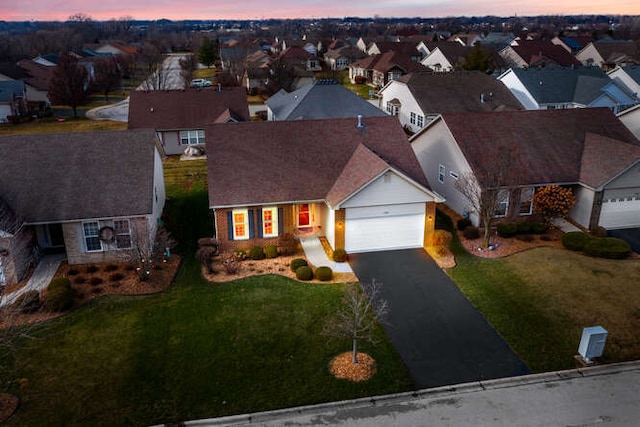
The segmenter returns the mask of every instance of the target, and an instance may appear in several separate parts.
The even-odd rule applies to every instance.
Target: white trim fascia
[[[225,205],[210,205],[209,208],[213,210],[219,209],[240,208],[256,206],[268,206],[287,205],[296,204],[326,202],[324,199],[312,199],[310,200],[298,200],[275,202],[253,202],[241,204]]]

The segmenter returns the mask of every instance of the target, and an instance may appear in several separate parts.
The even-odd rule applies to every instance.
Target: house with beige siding
[[[0,278],[6,285],[22,280],[30,263],[37,262],[38,254],[50,252],[64,253],[69,264],[96,263],[124,260],[126,253],[136,245],[151,245],[155,238],[166,198],[160,149],[153,129],[120,131],[1,136],[0,141],[0,240]]]
[[[208,158],[209,203],[215,218],[215,232],[224,249],[248,249],[254,246],[279,245],[282,239],[304,236],[324,236],[333,248],[356,252],[422,247],[429,245],[433,236],[436,204],[444,200],[431,190],[401,126],[394,117],[376,117],[243,123],[210,126],[206,130],[217,134],[217,139],[207,143],[207,150],[217,154]]]
[[[496,217],[519,217],[533,214],[532,197],[539,187],[555,184],[571,188],[578,201],[570,213],[570,219],[587,230],[599,226],[609,229],[640,227],[640,142],[607,107],[583,109],[514,111],[508,112],[443,114],[410,140],[419,162],[434,191],[444,196],[450,208],[478,224],[478,216],[457,186],[458,180],[487,175],[487,168],[497,167],[496,156],[510,155],[509,161],[514,171],[515,180],[506,192],[503,202],[496,212]]]

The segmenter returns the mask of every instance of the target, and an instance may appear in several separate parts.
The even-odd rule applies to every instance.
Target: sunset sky
[[[173,20],[192,19],[245,19],[268,18],[314,18],[355,16],[370,17],[377,15],[381,17],[427,17],[495,15],[499,16],[564,14],[568,15],[591,14],[617,14],[640,15],[640,0],[585,0],[581,1],[533,0],[517,1],[495,0],[459,0],[455,2],[440,0],[236,0],[186,0],[182,1],[168,0],[26,0],[18,1],[0,0],[0,20],[12,21],[45,20],[65,21],[71,15],[82,13],[97,21],[128,16],[138,19],[156,19],[165,18]]]

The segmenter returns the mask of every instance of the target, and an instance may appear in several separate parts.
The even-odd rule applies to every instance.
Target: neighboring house
[[[30,60],[20,60],[17,65],[27,73],[27,77],[21,78],[25,83],[28,101],[31,109],[43,109],[47,106],[51,105],[48,95],[49,88],[53,73],[53,67],[44,66],[36,63]]]
[[[517,45],[510,45],[501,50],[499,54],[503,59],[508,67],[516,68],[535,67],[542,67],[550,65],[567,66],[580,66],[581,64],[579,60],[561,46],[549,42],[533,41],[519,41]]]
[[[278,57],[280,62],[290,67],[298,66],[307,71],[320,71],[322,68],[320,60],[316,55],[310,53],[301,47],[294,46],[288,48],[280,53]]]
[[[276,121],[311,119],[341,118],[362,116],[366,117],[375,116],[385,116],[384,112],[336,82],[335,80],[318,80],[313,83],[288,94],[283,89],[265,101],[269,121]]]
[[[139,51],[138,46],[134,45],[126,44],[121,42],[115,41],[110,42],[99,45],[87,45],[90,49],[100,54],[109,54],[113,55],[122,56],[136,55]]]
[[[269,68],[272,58],[260,49],[248,55],[246,61],[244,69],[243,82],[249,93],[253,93],[266,90],[270,77]]]
[[[355,46],[343,46],[338,48],[328,50],[324,55],[324,61],[328,68],[335,71],[340,71],[348,68],[350,65],[358,60],[365,58],[367,55]]]
[[[414,61],[419,62],[422,56],[421,52],[417,48],[417,44],[414,42],[387,42],[378,41],[371,43],[367,50],[367,54],[370,56],[385,53],[391,51],[400,53],[409,57]]]
[[[620,120],[636,137],[640,139],[640,105],[637,105],[618,114],[617,116]]]
[[[509,45],[515,40],[516,36],[512,33],[491,32],[480,37],[479,43],[484,46],[490,46],[497,52]]]
[[[473,47],[465,46],[455,42],[442,42],[437,44],[425,58],[421,62],[422,65],[435,72],[449,72],[455,69],[459,69],[464,65],[466,56],[472,51]]]
[[[582,65],[589,66],[597,66],[607,70],[613,69],[617,66],[634,65],[640,64],[640,50],[637,43],[632,41],[608,40],[604,39],[590,43],[575,55]]]
[[[460,32],[459,34],[455,34],[449,37],[448,41],[457,43],[462,46],[474,46],[476,42],[480,42],[482,39],[482,35],[477,33],[469,33],[465,34]]]
[[[394,117],[368,117],[359,121],[355,118],[277,122],[260,122],[210,126],[206,130],[217,134],[217,139],[207,143],[207,150],[217,154],[208,158],[209,204],[214,213],[216,235],[225,249],[248,249],[253,246],[280,245],[281,239],[293,235],[318,235],[326,237],[332,248],[355,252],[423,247],[432,243],[436,204],[444,200],[431,191],[402,129]]]
[[[591,229],[597,226],[613,229],[640,226],[640,142],[608,108],[582,109],[479,113],[444,114],[410,140],[419,161],[433,189],[445,197],[450,208],[462,215],[469,215],[474,223],[478,223],[477,214],[455,185],[461,179],[478,174],[496,165],[495,157],[508,152],[512,154],[511,164],[519,178],[507,192],[506,198],[496,213],[497,217],[513,217],[530,215],[532,211],[532,197],[538,187],[554,184],[570,187],[578,201],[570,213],[571,220],[583,227]]]
[[[124,260],[126,251],[135,246],[151,245],[154,240],[165,202],[165,192],[162,161],[154,132],[150,130],[0,136],[0,210],[3,217],[0,223],[0,277],[8,284],[22,280],[29,265],[39,251],[65,252],[69,264],[96,263]]]
[[[25,114],[28,110],[27,106],[26,91],[25,85],[23,81],[15,81],[0,81],[0,123],[8,123],[11,116],[19,116]]]
[[[523,110],[522,106],[503,84],[494,78],[484,73],[477,71],[462,72],[445,73],[410,73],[390,82],[379,91],[379,108],[384,110],[391,115],[396,115],[404,128],[411,132],[418,132],[440,114],[448,112],[470,112],[514,110]]]
[[[593,41],[593,38],[589,36],[557,36],[552,39],[551,42],[562,47],[569,52],[575,55],[577,53],[581,50],[591,42]]]
[[[396,79],[405,74],[416,71],[427,71],[428,69],[419,63],[414,61],[409,57],[400,53],[392,51],[388,51],[382,54],[370,56],[354,63],[349,66],[349,76],[352,83],[356,83],[356,77],[363,76],[368,83],[381,88],[390,81]]]
[[[545,67],[543,68],[513,68],[505,72],[498,78],[528,110],[577,108],[590,107],[608,107],[616,113],[639,103],[640,99],[624,85],[618,81],[610,78],[599,67]]]
[[[57,54],[47,54],[45,55],[39,55],[31,60],[34,63],[48,67],[54,67],[57,65],[60,56]]]
[[[629,89],[629,93],[630,92],[640,96],[640,66],[636,65],[629,65],[627,66],[617,67],[606,73],[610,78],[622,84]]]
[[[212,137],[205,134],[205,127],[210,124],[250,120],[245,89],[241,87],[230,87],[215,89],[199,89],[156,91],[132,91],[130,97],[128,123],[128,129],[154,129],[157,133],[163,150],[166,155],[182,154],[188,146],[204,146],[206,139]]]

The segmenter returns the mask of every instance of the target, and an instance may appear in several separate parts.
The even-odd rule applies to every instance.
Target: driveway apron
[[[375,252],[349,255],[351,266],[361,282],[369,282],[373,279],[382,283],[382,297],[388,301],[390,310],[387,319],[388,324],[384,326],[387,334],[408,368],[417,389],[456,384],[473,381],[515,376],[530,373],[526,366],[460,291],[455,284],[422,249]]]
[[[633,251],[640,254],[640,228],[633,228],[629,229],[609,230],[608,236],[620,238],[626,241],[630,244]]]

